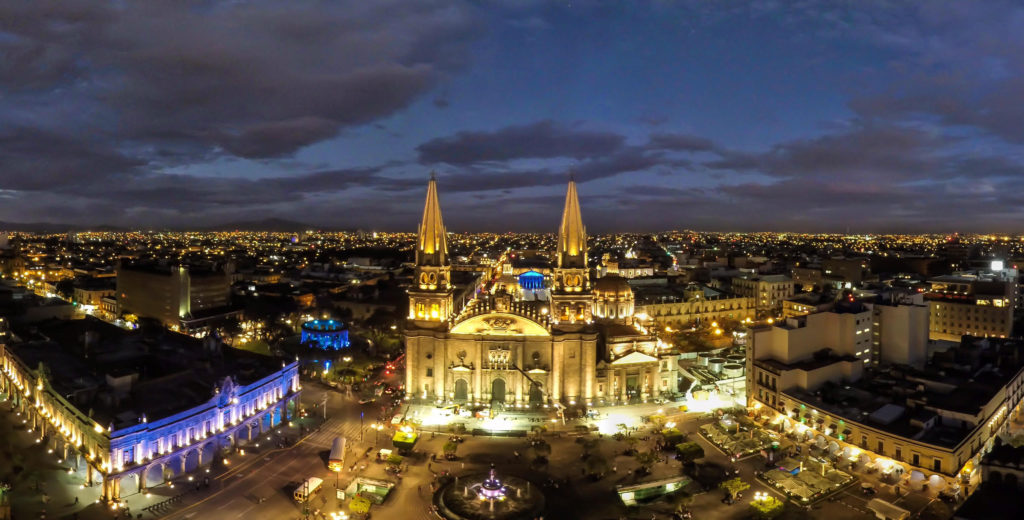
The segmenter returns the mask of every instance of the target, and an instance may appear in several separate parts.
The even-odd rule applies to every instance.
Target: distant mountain
[[[200,229],[215,231],[260,231],[283,232],[298,232],[311,229],[320,229],[322,227],[300,222],[279,218],[269,218],[260,220],[230,222],[212,226],[207,226]]]
[[[131,228],[122,226],[108,225],[85,226],[81,225],[44,222],[21,223],[0,221],[0,231],[29,232],[33,233],[50,234],[65,233],[71,231],[87,231],[116,232],[143,229],[141,230],[159,229],[183,231],[259,231],[282,232],[299,232],[307,230],[323,230],[330,231],[343,230],[339,228],[319,226],[306,223],[279,218],[266,218],[268,219],[228,222],[214,225],[189,227],[179,226],[160,228],[147,227],[143,228]]]
[[[8,222],[0,221],[0,231],[10,231],[51,234],[72,231],[81,231],[87,229],[81,226],[46,222],[32,222],[28,223]]]

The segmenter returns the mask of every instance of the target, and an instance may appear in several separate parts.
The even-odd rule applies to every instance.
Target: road
[[[320,415],[324,410],[318,405],[327,397],[327,422],[289,448],[271,450],[251,455],[252,459],[235,462],[233,467],[215,479],[207,496],[168,514],[165,518],[176,520],[203,518],[236,519],[257,517],[264,518],[298,518],[302,513],[300,505],[292,499],[292,492],[304,479],[316,476],[324,479],[324,489],[312,502],[313,507],[326,512],[339,509],[334,496],[336,482],[340,482],[343,488],[353,477],[352,464],[362,459],[366,450],[374,445],[377,435],[371,427],[381,413],[381,406],[376,402],[359,405],[357,396],[346,394],[315,383],[304,384],[302,401],[310,415]],[[346,467],[339,475],[327,470],[326,460],[334,439],[342,435],[347,440]],[[389,437],[386,431],[378,436],[382,447]],[[394,375],[384,379],[392,382]]]

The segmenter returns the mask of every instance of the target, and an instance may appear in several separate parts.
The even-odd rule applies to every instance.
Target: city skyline
[[[79,229],[108,225],[129,229],[200,229],[229,223],[283,219],[322,229],[414,230],[427,178],[435,170],[449,231],[553,232],[567,175],[575,171],[585,220],[593,233],[694,229],[708,231],[1018,233],[1023,216],[1017,199],[1024,166],[1019,129],[1023,10],[1010,3],[919,5],[755,2],[727,6],[701,2],[555,5],[535,1],[486,7],[452,2],[320,6],[285,10],[272,3],[211,4],[193,6],[77,4],[3,6],[0,47],[10,57],[0,71],[0,222],[49,222]]]

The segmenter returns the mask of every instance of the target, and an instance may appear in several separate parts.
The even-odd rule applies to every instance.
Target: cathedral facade
[[[549,269],[522,273],[515,291],[492,280],[476,280],[464,305],[453,284],[446,232],[442,220],[436,180],[431,178],[416,243],[414,280],[409,292],[409,313],[406,326],[406,389],[410,398],[427,402],[469,403],[518,408],[557,404],[586,406],[644,401],[677,391],[678,382],[677,355],[633,319],[633,292],[626,280],[613,274],[592,280],[588,260],[587,236],[582,220],[575,182],[569,182],[557,243]]]

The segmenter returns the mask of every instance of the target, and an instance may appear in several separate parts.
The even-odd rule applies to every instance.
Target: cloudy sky
[[[1017,2],[743,2],[429,1],[223,2],[64,0],[60,2],[0,2],[0,221],[193,227],[275,217],[329,227],[415,230],[429,172],[437,171],[446,225],[453,231],[547,231],[556,228],[568,173],[575,171],[587,227],[593,231],[684,229],[830,231],[1024,231],[1024,8]]]

